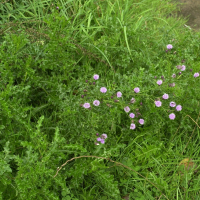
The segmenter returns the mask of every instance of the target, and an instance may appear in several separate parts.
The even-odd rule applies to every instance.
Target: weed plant
[[[93,200],[130,199],[128,200],[179,199],[199,199],[199,158],[200,136],[199,129],[200,105],[200,76],[200,32],[195,32],[184,25],[187,21],[169,13],[176,12],[176,5],[168,0],[72,0],[68,1],[36,0],[13,0],[0,3],[0,79],[1,83],[0,104],[0,200]]]

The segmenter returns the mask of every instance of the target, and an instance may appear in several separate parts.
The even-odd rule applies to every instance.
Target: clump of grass
[[[120,199],[124,197],[131,199],[192,199],[199,196],[198,190],[199,124],[199,86],[200,82],[199,33],[191,30],[184,26],[185,21],[168,15],[177,8],[169,1],[148,0],[142,1],[121,1],[95,1],[91,0],[79,1],[58,1],[54,4],[50,1],[19,1],[5,2],[0,5],[1,20],[0,45],[1,88],[0,101],[1,108],[0,141],[0,164],[1,168],[0,195],[1,199],[88,199]],[[190,170],[183,170],[179,174],[180,162],[184,159],[191,161],[195,167]]]

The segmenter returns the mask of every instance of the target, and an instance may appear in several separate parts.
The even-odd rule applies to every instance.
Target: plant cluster
[[[200,34],[184,27],[185,20],[167,16],[176,8],[169,0],[161,1],[157,0],[133,1],[124,0],[96,1],[92,0],[62,1],[28,1],[20,1],[5,1],[0,4],[1,21],[0,42],[0,79],[1,83],[0,108],[0,199],[20,200],[49,199],[55,200],[132,199],[138,200],[147,199],[192,199],[199,196],[199,172],[198,168],[199,146],[199,137],[200,65],[199,53],[200,45]]]

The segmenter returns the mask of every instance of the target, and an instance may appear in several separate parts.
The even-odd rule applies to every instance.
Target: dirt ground
[[[188,17],[188,22],[185,24],[191,27],[193,29],[197,31],[200,31],[200,0],[174,0],[174,2],[178,2],[186,4],[184,5],[180,5],[180,11],[178,13],[179,16]]]

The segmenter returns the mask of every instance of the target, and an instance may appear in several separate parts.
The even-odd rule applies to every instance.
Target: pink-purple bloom
[[[95,100],[93,103],[93,105],[98,106],[100,105],[100,101],[99,100]]]
[[[106,137],[107,139],[107,134],[102,134],[101,137],[99,137],[98,136],[97,141],[102,143],[103,145],[105,142]],[[98,133],[98,135],[99,135],[99,134]]]
[[[170,107],[175,107],[176,105],[176,103],[174,102],[170,102]]]
[[[197,77],[199,77],[199,73],[198,72],[194,74],[195,79]]]
[[[131,123],[130,128],[131,130],[132,128],[132,130],[136,128],[135,124]]]
[[[133,113],[131,113],[129,114],[130,118],[134,118],[135,116],[135,114]]]
[[[122,93],[119,91],[118,93],[117,91],[117,95],[118,99],[120,97],[122,97]]]
[[[102,139],[106,139],[107,138],[107,134],[102,134],[101,137]]]
[[[173,73],[172,78],[176,78],[176,74],[174,74]]]
[[[105,140],[103,139],[101,139],[101,143],[104,144],[105,142]]]
[[[175,119],[175,114],[173,113],[172,112],[169,116],[170,119],[173,120]]]
[[[88,109],[89,107],[90,109],[90,103],[85,103],[84,102],[83,107]]]
[[[169,95],[165,93],[162,97],[164,98],[162,99],[168,99],[169,97]]]
[[[144,119],[139,119],[139,122],[142,126],[144,123]]]
[[[98,139],[97,137],[97,141],[102,143],[103,145],[105,142],[105,140],[99,137]]]
[[[185,65],[182,65],[181,71],[183,71],[187,68],[186,67]]]
[[[182,66],[181,65],[177,65],[176,68],[178,69],[182,69]]]
[[[174,47],[170,44],[168,44],[167,47],[167,49],[172,49]]]
[[[94,80],[98,80],[99,79],[99,75],[97,74],[96,74],[93,76]]]
[[[163,84],[162,83],[162,80],[158,80],[157,83],[159,85]]]
[[[128,113],[130,110],[131,109],[127,106],[123,109],[126,110],[124,111]]]
[[[104,87],[101,87],[100,91],[103,93],[106,93],[107,91],[108,90]]]
[[[136,101],[135,98],[132,98],[130,102],[133,103]]]
[[[170,85],[169,83],[169,87],[175,87],[175,83],[171,83]]]
[[[181,105],[177,105],[176,108],[177,111],[181,111],[182,110],[182,106]]]
[[[137,86],[135,89],[134,87],[134,92],[137,93],[141,92],[140,91],[140,90]]]
[[[155,105],[158,107],[160,107],[162,104],[162,102],[160,101],[155,101]]]

